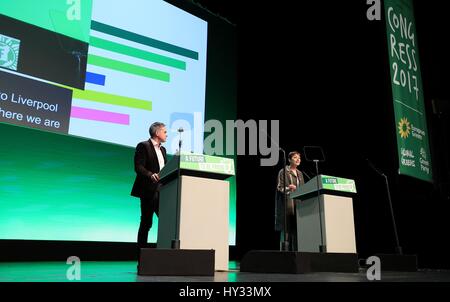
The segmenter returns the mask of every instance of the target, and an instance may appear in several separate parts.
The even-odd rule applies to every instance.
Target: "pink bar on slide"
[[[79,107],[72,106],[71,113],[71,117],[76,118],[88,120],[106,122],[125,125],[129,125],[129,115],[125,114],[118,113],[99,110],[83,108]]]

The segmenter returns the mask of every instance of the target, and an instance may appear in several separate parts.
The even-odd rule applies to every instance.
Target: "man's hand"
[[[158,173],[154,173],[153,175],[152,173],[151,179],[153,183],[157,183],[158,182],[160,178],[159,179],[159,175]]]
[[[297,187],[295,185],[291,184],[290,183],[289,187],[288,187],[291,192],[294,192],[295,191]]]

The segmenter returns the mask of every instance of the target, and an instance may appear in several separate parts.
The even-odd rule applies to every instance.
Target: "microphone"
[[[178,154],[181,155],[181,151],[182,143],[181,133],[185,131],[184,130],[183,127],[179,127],[178,130],[177,130],[180,136],[179,140],[179,144],[177,145],[179,145]]]
[[[85,54],[80,51],[74,50],[70,52],[70,54],[79,58],[80,57],[86,57],[86,54]]]
[[[74,56],[75,56],[78,62],[78,66],[77,66],[78,68],[77,69],[79,75],[81,72],[81,57],[86,57],[86,55],[79,51],[75,50],[74,50],[69,53]]]
[[[310,180],[311,180],[311,178],[303,169],[302,173]]]
[[[368,164],[375,172],[384,177],[385,177],[385,174],[376,167],[374,165],[368,158],[364,159],[366,160]]]

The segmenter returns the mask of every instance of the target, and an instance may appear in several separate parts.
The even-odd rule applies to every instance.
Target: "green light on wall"
[[[23,0],[1,0],[0,13],[7,16],[38,26],[42,28],[62,34],[85,42],[89,42],[90,27],[91,23],[92,0],[67,1],[65,0],[41,0],[37,1]]]

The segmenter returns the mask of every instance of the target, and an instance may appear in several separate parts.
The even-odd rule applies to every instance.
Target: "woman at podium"
[[[289,165],[288,165],[279,171],[277,181],[275,215],[275,230],[280,232],[280,242],[285,242],[286,240],[289,244],[289,250],[293,251],[297,251],[297,232],[296,228],[295,205],[294,200],[289,197],[290,193],[295,191],[298,187],[304,184],[304,178],[302,173],[298,168],[301,162],[301,154],[297,151],[293,151],[288,154]],[[284,220],[286,210],[286,232],[284,228],[285,218]],[[286,203],[288,207],[284,207]]]

